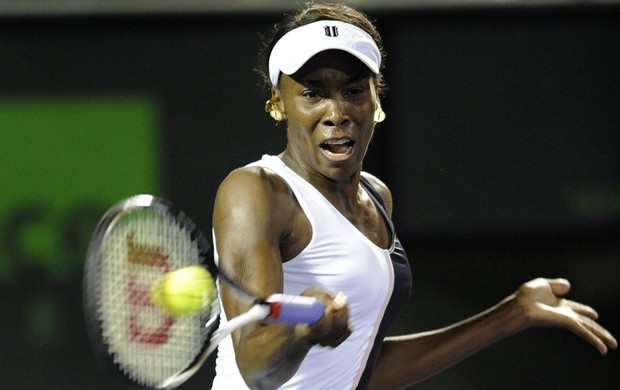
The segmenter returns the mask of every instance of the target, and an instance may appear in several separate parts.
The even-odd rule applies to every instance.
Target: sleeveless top
[[[361,184],[383,215],[391,230],[392,243],[389,249],[380,248],[367,238],[340,213],[318,190],[289,168],[276,156],[266,156],[251,165],[268,168],[282,178],[290,187],[312,227],[312,238],[306,248],[294,258],[283,263],[284,293],[297,295],[310,286],[327,287],[335,292],[342,291],[348,299],[349,317],[352,334],[336,348],[324,347],[317,345],[311,348],[295,375],[282,385],[281,389],[364,389],[369,380],[384,337],[398,309],[409,296],[411,289],[411,276],[408,261],[379,195],[365,179]],[[216,362],[216,376],[213,383],[213,389],[247,389],[236,366],[232,340],[229,336],[219,344]],[[221,321],[226,322],[223,309]]]

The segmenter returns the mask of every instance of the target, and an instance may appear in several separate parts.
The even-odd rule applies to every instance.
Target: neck
[[[359,183],[360,182],[361,168],[349,175],[337,178],[331,178],[305,167],[301,160],[293,157],[287,149],[278,156],[290,169],[303,178],[313,186],[340,211],[344,213],[348,212],[352,212],[359,206],[360,195],[361,189]]]

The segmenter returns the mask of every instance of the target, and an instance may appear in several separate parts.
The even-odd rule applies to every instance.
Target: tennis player
[[[570,288],[566,280],[535,279],[521,286],[516,292],[488,310],[449,327],[425,333],[386,338],[387,331],[399,307],[410,293],[411,277],[408,262],[391,221],[392,199],[389,189],[380,180],[362,170],[363,159],[377,123],[386,118],[380,103],[384,57],[381,39],[372,23],[362,13],[342,5],[309,5],[276,25],[267,41],[260,68],[271,87],[271,97],[265,109],[277,122],[284,122],[288,140],[286,149],[278,155],[269,155],[231,173],[220,186],[215,202],[213,227],[219,266],[241,285],[261,297],[278,292],[318,297],[327,306],[323,317],[315,326],[254,323],[236,331],[219,345],[214,389],[337,389],[370,388],[393,389],[412,384],[438,372],[505,337],[534,326],[558,326],[573,331],[603,354],[618,345],[613,336],[596,322],[597,314],[592,308],[563,298]],[[223,284],[220,289],[224,311],[222,322],[247,310],[248,305]]]

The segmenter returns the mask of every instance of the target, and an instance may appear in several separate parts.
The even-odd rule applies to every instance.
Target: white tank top
[[[390,258],[390,250],[380,248],[367,238],[340,213],[318,190],[286,166],[277,156],[267,156],[249,166],[267,167],[288,183],[311,225],[313,234],[309,244],[299,255],[283,264],[284,276],[284,294],[298,294],[310,286],[326,287],[336,292],[341,291],[347,296],[352,334],[348,339],[336,348],[316,346],[312,347],[295,375],[280,388],[285,389],[354,389],[359,382],[393,289],[394,281],[393,267]],[[220,342],[216,363],[216,376],[212,387],[219,390],[248,389],[239,373],[235,360],[231,336]],[[227,320],[222,313],[222,322]],[[218,252],[214,249],[216,260]]]

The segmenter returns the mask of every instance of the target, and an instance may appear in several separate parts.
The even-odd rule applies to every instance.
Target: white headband
[[[339,21],[323,20],[302,26],[288,32],[276,43],[271,52],[269,60],[269,76],[273,85],[277,85],[279,80],[280,72],[289,75],[293,74],[297,71],[312,57],[322,51],[333,49],[342,50],[351,54],[363,62],[375,74],[379,73],[381,61],[381,54],[374,40],[368,33],[356,26]]]

